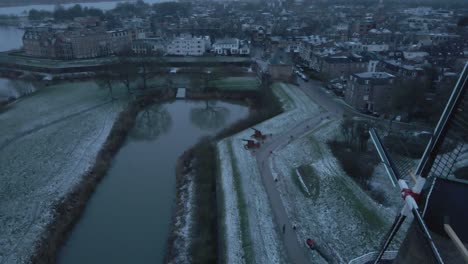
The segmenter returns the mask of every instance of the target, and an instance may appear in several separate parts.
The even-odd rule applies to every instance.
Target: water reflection
[[[170,115],[165,107],[160,105],[154,105],[145,109],[138,114],[135,123],[134,129],[132,130],[130,135],[133,139],[142,141],[147,140],[154,140],[158,138],[158,136],[164,133],[167,133],[171,126],[172,120]]]
[[[163,105],[148,108],[149,112],[139,116],[140,121],[136,123],[135,131],[140,131],[149,125],[153,129],[160,131],[157,139],[141,141],[130,138],[114,158],[110,169],[87,204],[86,208],[63,248],[56,263],[65,264],[100,264],[104,263],[121,264],[135,263],[140,264],[163,263],[168,235],[170,229],[173,210],[175,205],[176,185],[175,169],[178,157],[191,146],[195,144],[200,138],[213,135],[216,131],[204,131],[191,122],[191,113],[195,109],[205,109],[206,105],[202,102],[178,100]],[[223,126],[218,127],[218,131],[235,122],[247,116],[249,110],[244,106],[223,102],[211,103],[207,106],[223,111],[230,111]],[[170,125],[165,126],[154,122],[164,123],[166,113],[170,116]]]
[[[224,126],[226,123],[227,117],[229,116],[229,112],[227,108],[216,105],[218,104],[214,101],[205,101],[205,106],[201,108],[193,108],[191,111],[190,116],[192,123],[200,129],[205,130],[212,131]]]

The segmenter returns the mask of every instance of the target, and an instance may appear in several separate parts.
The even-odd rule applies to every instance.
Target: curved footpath
[[[309,263],[308,253],[310,255],[309,249],[303,245],[305,245],[305,241],[299,241],[297,234],[293,228],[284,206],[281,200],[280,194],[276,187],[275,181],[270,168],[268,165],[268,161],[274,153],[277,150],[286,146],[290,141],[310,132],[312,130],[325,118],[329,118],[329,113],[323,113],[300,123],[296,126],[278,136],[275,136],[265,142],[265,144],[254,154],[256,158],[259,170],[274,214],[277,226],[281,227],[285,225],[284,233],[282,238],[290,261],[293,263]]]
[[[288,218],[287,209],[281,198],[270,169],[268,160],[271,156],[271,152],[287,146],[291,137],[296,138],[315,128],[324,119],[331,115],[315,103],[296,86],[276,83],[272,87],[273,91],[281,102],[285,111],[281,114],[257,125],[255,127],[265,133],[274,134],[265,141],[259,150],[249,151],[244,149],[243,139],[250,138],[252,130],[248,129],[222,141],[218,145],[218,151],[221,162],[221,180],[230,184],[222,184],[221,190],[225,197],[224,201],[225,215],[224,224],[230,231],[225,230],[225,241],[231,241],[237,237],[241,238],[241,243],[235,247],[230,246],[231,242],[226,245],[226,256],[230,263],[245,263],[251,261],[258,263],[292,263],[296,264],[309,263],[314,260],[317,256],[311,252],[304,242],[299,239]],[[236,182],[241,184],[231,184]],[[244,205],[241,200],[245,200]]]

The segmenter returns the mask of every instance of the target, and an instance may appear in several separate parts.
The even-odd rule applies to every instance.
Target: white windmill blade
[[[398,184],[398,180],[401,178],[400,175],[382,144],[380,139],[377,133],[374,128],[370,128],[372,129],[369,129],[369,133],[372,140],[382,163],[383,163],[388,176],[393,186],[396,187]]]
[[[418,178],[413,188],[409,188],[405,180],[401,179],[401,177],[390,157],[383,146],[379,137],[375,129],[371,128],[369,131],[371,138],[375,146],[379,156],[383,164],[394,187],[398,185],[402,194],[405,204],[393,225],[391,231],[385,241],[374,263],[378,263],[381,259],[383,255],[401,226],[404,220],[411,214],[413,214],[414,218],[424,234],[424,236],[430,247],[435,259],[440,264],[444,263],[437,248],[427,227],[423,220],[422,216],[418,210],[418,206],[415,200],[419,195],[425,182],[425,178],[419,177]]]

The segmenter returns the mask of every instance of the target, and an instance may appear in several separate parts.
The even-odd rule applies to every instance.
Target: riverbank
[[[269,84],[264,84],[258,93],[254,94],[249,92],[241,93],[190,93],[190,98],[204,99],[241,100],[249,104],[251,111],[248,117],[239,121],[218,133],[213,137],[204,139],[184,153],[178,160],[176,170],[177,179],[176,186],[177,192],[175,212],[173,216],[173,225],[168,240],[165,263],[184,263],[188,262],[199,263],[218,263],[224,259],[223,236],[219,234],[221,214],[223,216],[223,207],[218,203],[222,198],[218,196],[218,179],[217,175],[220,168],[217,159],[216,142],[224,138],[244,130],[281,113],[282,109],[280,103],[269,88]]]
[[[35,252],[30,261],[33,263],[56,263],[56,256],[58,251],[79,218],[87,202],[101,179],[105,176],[113,157],[124,143],[131,128],[133,127],[136,116],[140,110],[149,105],[173,99],[175,96],[174,90],[168,90],[164,91],[155,91],[144,95],[132,102],[120,113],[109,134],[103,146],[96,157],[94,164],[82,178],[82,179],[70,193],[61,201],[56,204],[51,221],[46,227],[45,231],[36,247]]]

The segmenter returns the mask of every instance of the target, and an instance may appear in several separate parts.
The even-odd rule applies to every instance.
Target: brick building
[[[373,112],[384,113],[387,111],[390,101],[390,94],[395,82],[395,76],[385,72],[364,72],[352,74],[348,82],[347,89],[345,93],[345,101],[356,109]]]
[[[320,63],[319,71],[328,79],[334,79],[338,78],[343,79],[347,79],[350,74],[366,71],[368,67],[369,61],[367,58],[361,56],[355,55],[349,56],[332,56],[324,58]]]

